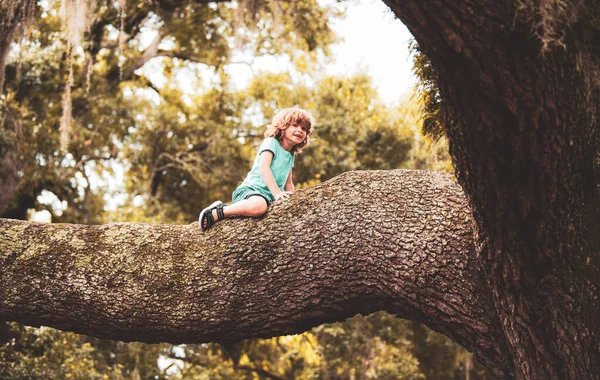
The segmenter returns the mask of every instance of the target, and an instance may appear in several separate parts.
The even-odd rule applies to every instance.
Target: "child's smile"
[[[305,139],[306,133],[303,128],[299,125],[292,125],[284,131],[283,138],[287,143],[288,141],[291,146],[299,144]]]

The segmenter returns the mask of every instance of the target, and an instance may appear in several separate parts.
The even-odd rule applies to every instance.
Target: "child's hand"
[[[281,199],[286,199],[293,193],[290,191],[283,191],[279,193],[275,196],[275,202],[279,201]]]

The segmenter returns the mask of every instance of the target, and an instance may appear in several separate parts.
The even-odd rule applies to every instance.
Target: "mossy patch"
[[[86,246],[86,242],[78,237],[74,235],[70,242],[70,245],[74,248],[80,250],[80,249],[84,249]]]
[[[88,267],[91,265],[91,256],[87,255],[77,255],[77,258],[75,262],[75,267],[78,269],[80,269]]]
[[[25,240],[23,234],[29,226],[26,224],[20,224],[15,226],[11,227],[4,231],[3,236],[0,237],[0,255],[5,256],[10,256],[21,246],[23,241]]]
[[[50,241],[52,242],[61,241],[65,240],[68,235],[68,232],[64,229],[57,229],[50,237]]]

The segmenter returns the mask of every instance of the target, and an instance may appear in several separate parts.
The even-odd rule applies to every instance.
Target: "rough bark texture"
[[[497,312],[512,353],[517,377],[525,379],[600,379],[600,304],[598,300],[600,258],[596,223],[598,219],[598,190],[592,171],[592,163],[596,156],[597,108],[597,89],[586,64],[594,59],[577,41],[578,37],[564,25],[566,37],[564,47],[550,47],[542,53],[542,43],[532,32],[542,16],[526,13],[537,8],[519,8],[510,2],[472,0],[454,4],[432,0],[394,1],[385,1],[412,32],[437,71],[439,88],[445,103],[446,127],[458,180],[469,198],[482,244],[479,251],[486,276],[493,293]],[[581,2],[565,2],[571,17],[575,17]],[[539,1],[539,7],[548,5]]]
[[[472,219],[461,189],[446,175],[417,171],[349,172],[323,184],[297,193],[285,203],[273,205],[265,217],[230,219],[218,223],[208,233],[202,233],[196,222],[187,226],[135,224],[116,224],[100,226],[40,224],[0,218],[0,318],[35,325],[42,324],[105,338],[151,342],[167,341],[177,343],[210,341],[223,342],[301,332],[316,325],[381,310],[419,321],[449,336],[474,352],[478,360],[499,376],[511,376],[504,338],[485,279],[475,256]]]

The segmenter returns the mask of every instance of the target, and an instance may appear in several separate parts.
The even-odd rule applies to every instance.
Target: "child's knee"
[[[260,199],[260,200],[255,201],[252,208],[252,212],[254,216],[259,216],[265,214],[268,208],[266,201],[264,199]]]
[[[260,216],[266,213],[267,209],[268,208],[266,204],[259,204],[255,209],[255,216]]]

